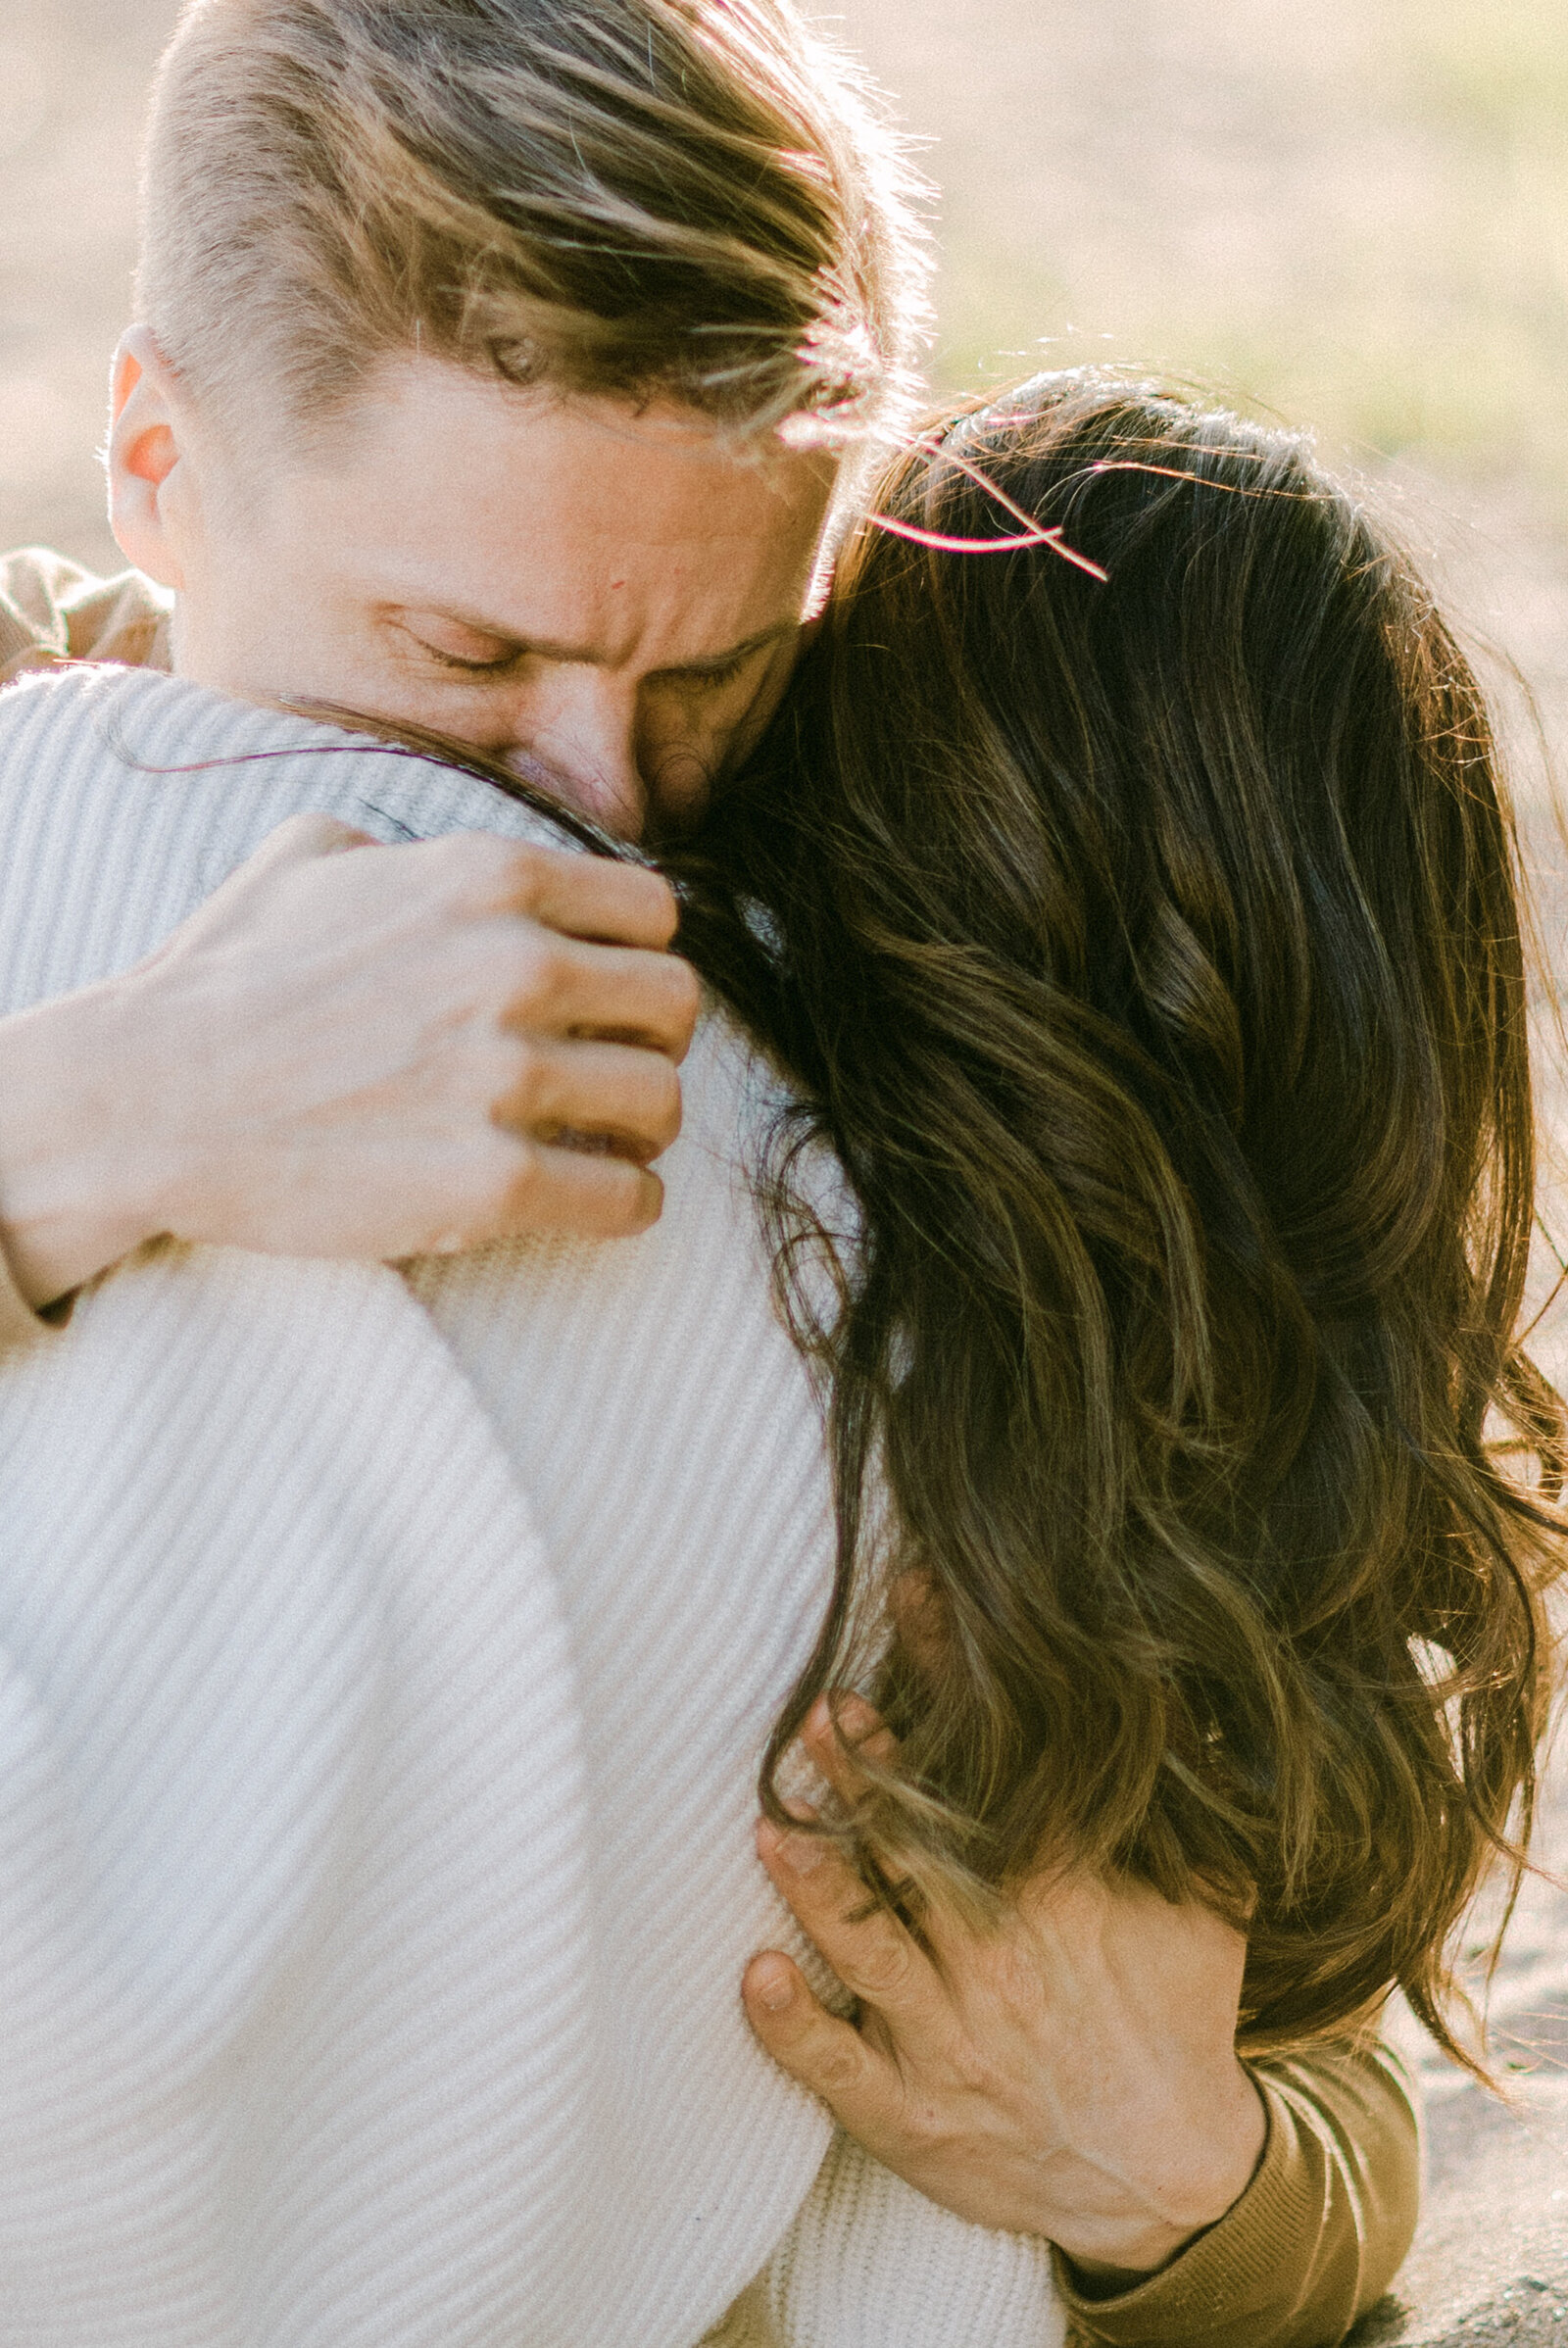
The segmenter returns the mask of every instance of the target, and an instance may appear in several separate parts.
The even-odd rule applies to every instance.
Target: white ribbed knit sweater
[[[813,1635],[829,1575],[829,1509],[819,1429],[801,1365],[775,1319],[743,1166],[765,1088],[732,1033],[710,1017],[687,1068],[685,1135],[666,1160],[662,1222],[635,1243],[518,1245],[394,1272],[170,1247],[145,1253],[81,1298],[70,1328],[0,1359],[0,2342],[11,2348],[687,2348],[709,2330],[728,2348],[1051,2348],[1062,2331],[1044,2248],[962,2225],[874,2167],[755,2047],[737,1998],[746,1958],[790,1932],[750,1846],[758,1754]],[[527,836],[536,820],[477,781],[347,739],[150,675],[101,669],[31,680],[0,697],[0,1007],[10,1010],[125,966],[155,945],[286,814],[319,807],[391,839],[478,825]],[[293,754],[193,774],[154,772],[262,750]]]

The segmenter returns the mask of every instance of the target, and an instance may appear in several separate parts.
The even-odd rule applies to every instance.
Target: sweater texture
[[[0,1380],[0,2302],[6,2338],[59,2348],[688,2348],[708,2331],[821,2348],[1048,2348],[1063,2329],[1046,2247],[962,2225],[849,2146],[750,2038],[736,1985],[756,1948],[796,1938],[751,1848],[758,1757],[822,1615],[832,1552],[829,1490],[816,1404],[774,1305],[744,1169],[773,1092],[723,1020],[710,1016],[688,1068],[686,1134],[665,1160],[665,1215],[639,1241],[512,1245],[396,1271],[161,1245],[84,1293],[67,1331],[6,1352]],[[150,674],[101,668],[30,680],[0,699],[0,1006],[9,1011],[121,969],[147,953],[287,814],[315,807],[392,840],[479,825],[529,837],[540,820],[473,778]]]
[[[1410,2081],[1389,2048],[1361,2043],[1313,2047],[1251,2067],[1268,2114],[1266,2148],[1252,2183],[1223,2220],[1158,2274],[1125,2291],[1087,2293],[1059,2258],[1056,2279],[1077,2338],[1124,2348],[1328,2348],[1377,2300],[1396,2270],[1412,2236],[1419,2197],[1420,2148]],[[106,581],[44,550],[27,550],[0,559],[0,681],[82,660],[169,666],[169,597],[133,571]],[[834,2216],[829,2177],[858,2157],[842,2146],[767,2268],[710,2337],[732,2348],[767,2348],[779,2325],[804,2321],[800,2279],[822,2272],[808,2253],[816,2223]],[[57,1343],[16,1291],[0,1255],[0,1348]],[[493,800],[481,820],[498,822]]]

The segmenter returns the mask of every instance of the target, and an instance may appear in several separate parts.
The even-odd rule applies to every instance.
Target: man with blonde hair
[[[735,1803],[821,1608],[825,1485],[805,1375],[770,1334],[753,1233],[725,1202],[758,1112],[752,1076],[709,1023],[661,1231],[651,1160],[671,1145],[696,1001],[664,885],[643,866],[581,856],[470,779],[410,784],[394,754],[274,714],[280,705],[467,744],[498,773],[628,838],[688,826],[777,708],[863,465],[909,413],[924,267],[897,151],[847,73],[775,0],[194,0],[163,71],[150,140],[141,318],[117,357],[111,472],[115,529],[141,577],[103,588],[42,559],[12,563],[0,646],[12,672],[81,657],[171,664],[182,682],[35,684],[8,713],[13,955],[0,1037],[0,1221],[17,1280],[0,1467],[34,1498],[6,1585],[8,1659],[83,1774],[18,1771],[4,1896],[58,1901],[67,1974],[101,1962],[103,1914],[48,1875],[45,1826],[78,1797],[115,1945],[156,1944],[178,2028],[142,2033],[28,1974],[39,2045],[71,2052],[68,2127],[17,2058],[11,2129],[43,2146],[0,2236],[43,2339],[229,2342],[686,2341],[716,2316],[727,2342],[1042,2341],[1060,2330],[1040,2244],[958,2223],[880,2172],[739,2044],[734,1980],[768,1920]],[[1044,2027],[1028,2060],[967,2105],[946,2158],[912,2049],[908,2109],[865,2126],[883,2156],[973,2218],[1010,2161],[1115,2175],[1078,2228],[1043,2189],[1041,2222],[1091,2270],[1079,2319],[1125,2340],[1209,2337],[1218,2307],[1254,2342],[1331,2338],[1387,2267],[1405,2210],[1378,2204],[1347,2129],[1407,2164],[1404,2107],[1335,2066],[1268,2108],[1178,2063],[1187,2191],[1161,2197],[1173,2105],[1067,2095]],[[236,1519],[161,1513],[186,1452],[229,1437],[219,1403],[159,1367],[188,1357],[269,1453]],[[250,1575],[278,1609],[243,1734],[170,1626],[200,1601],[243,1647]],[[153,1250],[85,1298],[65,1341],[29,1313],[161,1236],[301,1257],[420,1258],[407,1277]],[[118,1644],[125,1595],[61,1485],[100,1497],[136,1492],[141,1648]],[[798,1996],[771,2040],[801,2078],[851,2102],[842,2027]],[[85,1696],[120,1723],[104,1657],[149,1692],[117,1745],[77,1722]],[[72,839],[121,808],[103,882],[73,898]],[[460,1250],[518,1234],[642,1234],[626,1248]],[[875,1941],[823,1912],[820,1880],[794,1896],[841,1964]],[[231,807],[164,793],[171,775],[233,763]],[[56,2314],[44,2209],[83,2266]],[[272,819],[298,818],[145,958]],[[409,1523],[364,1530],[367,1486],[384,1471]],[[1179,2055],[1189,1980],[1171,1952],[1160,2006]],[[125,1784],[145,1864],[133,1885],[116,1832]],[[358,1639],[379,1708],[334,1672]],[[159,2068],[197,2011],[206,2054]],[[95,2063],[113,2073],[112,2126],[92,2117]],[[317,1325],[360,1347],[349,1379]],[[270,1530],[284,1489],[308,1527]],[[212,1873],[229,1835],[239,1898]]]
[[[218,0],[188,9],[158,86],[147,162],[141,317],[115,364],[114,525],[142,574],[105,588],[48,558],[12,561],[0,609],[0,674],[69,656],[156,660],[247,696],[324,699],[470,740],[626,832],[687,818],[777,703],[813,587],[843,452],[872,448],[907,406],[926,269],[896,149],[844,70],[768,2],[513,5],[511,0]],[[635,1231],[658,1209],[647,1162],[669,1136],[685,991],[646,954],[668,943],[673,902],[650,882],[577,909],[578,875],[518,873],[514,960],[474,1010],[514,1039],[475,1084],[428,1073],[465,932],[432,917],[429,962],[383,964],[368,914],[346,914],[381,1002],[373,1113],[345,1079],[328,1103],[303,1058],[333,995],[288,1018],[276,989],[297,956],[291,919],[301,878],[288,863],[230,962],[231,997],[188,1005],[177,963],[137,991],[134,1019],[95,1000],[0,1034],[0,1224],[24,1294],[46,1303],[154,1231],[301,1251],[387,1253],[515,1230]],[[612,1155],[561,1149],[561,1129],[611,1136]],[[631,954],[574,951],[584,934]]]

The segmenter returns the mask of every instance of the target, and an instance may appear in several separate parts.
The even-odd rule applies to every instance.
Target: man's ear
[[[189,407],[148,327],[135,325],[126,331],[114,356],[111,389],[111,418],[108,448],[109,518],[116,540],[131,563],[157,582],[176,590],[185,586],[185,567],[197,510],[191,465]]]

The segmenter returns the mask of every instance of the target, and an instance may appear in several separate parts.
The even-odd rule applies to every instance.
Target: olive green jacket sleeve
[[[46,1326],[32,1310],[16,1286],[8,1264],[0,1251],[0,1352],[36,1340],[46,1333]]]
[[[62,557],[41,549],[27,549],[0,558],[0,685],[25,672],[73,660],[96,660],[168,667],[171,599],[134,570],[105,581]],[[0,1350],[45,1337],[48,1325],[33,1312],[16,1287],[0,1245]]]
[[[0,684],[26,671],[72,660],[103,660],[137,666],[169,666],[170,597],[139,573],[129,570],[105,581],[63,557],[42,549],[24,549],[0,558]]]
[[[1252,2182],[1225,2218],[1156,2275],[1114,2297],[1097,2297],[1077,2284],[1068,2261],[1057,2257],[1057,2280],[1081,2341],[1122,2348],[1333,2348],[1387,2288],[1409,2248],[1418,2213],[1421,2148],[1413,2089],[1396,2056],[1388,2048],[1331,2045],[1250,2066],[1266,2106],[1269,2134]]]

